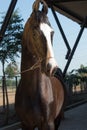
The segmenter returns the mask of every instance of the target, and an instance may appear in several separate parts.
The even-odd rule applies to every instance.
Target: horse
[[[33,130],[37,128],[39,129],[37,130],[58,130],[58,129],[60,122],[60,114],[63,107],[64,101],[64,90],[62,82],[57,77],[59,70],[60,70],[54,57],[53,49],[52,44],[54,31],[49,21],[47,16],[48,10],[47,4],[42,0],[36,0],[33,5],[33,10],[30,16],[25,25],[22,40],[22,46],[21,67],[21,78],[18,86],[17,89],[15,97],[15,108],[16,112],[20,119],[22,125],[22,129],[25,130]],[[38,9],[42,3],[42,9]]]

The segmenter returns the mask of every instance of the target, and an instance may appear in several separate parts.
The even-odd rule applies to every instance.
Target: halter
[[[16,74],[22,74],[27,72],[32,71],[40,67],[40,64],[43,60],[53,58],[55,57],[49,57],[47,58],[42,58],[44,59],[39,58],[38,61],[29,68],[25,70],[18,73]]]
[[[29,68],[19,73],[21,74],[26,73],[26,72],[34,70],[40,67],[40,63],[43,61],[40,57],[39,60]]]

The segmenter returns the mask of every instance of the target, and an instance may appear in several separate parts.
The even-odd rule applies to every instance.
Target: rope
[[[18,73],[18,74],[22,74],[27,72],[30,71],[35,70],[35,69],[40,67],[40,63],[42,62],[42,59],[38,58],[40,59],[32,66],[30,68]]]
[[[29,68],[25,70],[18,73],[16,74],[21,74],[25,73],[29,71],[35,70],[35,69],[40,67],[40,63],[47,58],[42,58],[44,59],[39,58],[39,60],[33,65]],[[48,57],[47,59],[54,58],[52,57]]]

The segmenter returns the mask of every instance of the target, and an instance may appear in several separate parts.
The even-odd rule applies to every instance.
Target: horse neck
[[[24,71],[28,69],[36,63],[37,61],[34,60],[31,54],[27,53],[27,51],[25,50],[21,51],[24,52],[22,54],[21,65],[21,88],[28,93],[30,93],[28,94],[32,97],[30,98],[34,98],[37,92],[37,96],[38,94],[39,88],[40,88],[41,74],[40,68],[39,68],[25,72],[26,73],[22,73]]]
[[[29,78],[34,78],[36,76],[39,75],[37,76],[41,75],[41,72],[39,67],[35,69],[27,71],[26,70],[30,69],[38,60],[34,58],[32,53],[27,51],[26,48],[22,48],[22,52],[21,63],[21,77],[25,77],[27,80],[27,77],[29,81]],[[31,76],[35,76],[34,77],[33,77]],[[24,72],[25,71],[27,72]],[[22,73],[23,72],[25,73]]]

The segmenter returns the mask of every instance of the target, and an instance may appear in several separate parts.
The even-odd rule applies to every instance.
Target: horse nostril
[[[46,71],[48,76],[53,76],[54,72],[55,74],[56,69],[58,66],[54,58],[50,58],[47,64],[46,65]]]
[[[51,68],[51,64],[49,62],[47,65],[47,73],[50,73]]]

